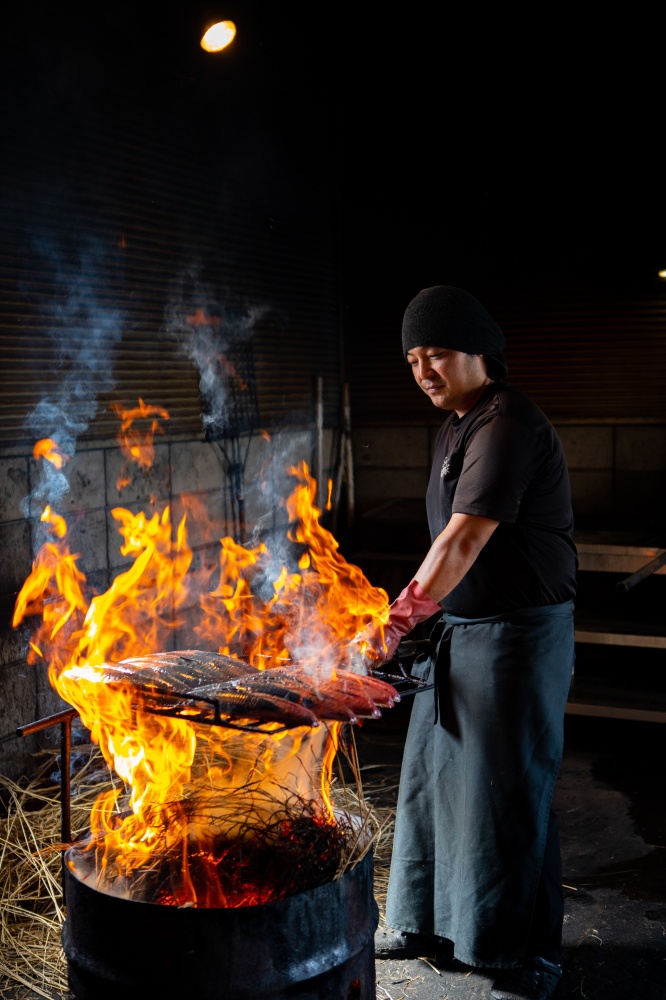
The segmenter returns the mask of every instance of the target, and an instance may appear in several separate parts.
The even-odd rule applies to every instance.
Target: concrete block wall
[[[119,552],[123,541],[112,513],[115,507],[161,513],[169,504],[174,527],[185,513],[189,544],[193,550],[193,571],[204,576],[214,571],[219,561],[219,538],[235,534],[228,488],[229,481],[224,458],[216,444],[200,440],[175,440],[156,444],[153,466],[146,472],[134,472],[131,482],[120,490],[116,481],[127,464],[115,440],[80,446],[64,469],[69,488],[52,507],[67,520],[69,549],[77,554],[92,593],[104,592],[114,577],[133,561]],[[44,666],[29,666],[26,661],[30,632],[30,626],[10,627],[16,595],[30,571],[34,553],[44,539],[44,528],[39,519],[46,497],[38,495],[41,470],[29,452],[16,451],[0,458],[0,772],[16,779],[35,770],[34,754],[44,745],[57,745],[60,735],[57,727],[39,737],[11,738],[17,727],[67,707],[49,686]],[[274,434],[269,440],[257,435],[248,441],[244,480],[246,538],[259,525],[265,530],[284,530],[288,518],[282,500],[292,491],[295,481],[286,470],[305,461],[313,472],[314,434],[309,430],[295,429]],[[324,457],[331,454],[332,431],[324,432]]]
[[[556,425],[568,461],[576,525],[589,528],[658,531],[663,522],[664,499],[666,495],[666,424],[583,424],[568,423]],[[357,508],[363,514],[394,500],[408,499],[423,500],[428,480],[430,463],[437,427],[425,426],[408,428],[370,427],[357,429],[353,436]]]
[[[557,427],[568,459],[575,518],[580,527],[618,528],[640,532],[663,532],[663,516],[666,485],[666,426],[653,424],[569,425]]]
[[[169,503],[175,525],[186,512],[189,543],[193,550],[193,571],[206,578],[218,566],[219,538],[231,533],[228,479],[223,458],[215,444],[199,440],[175,440],[156,444],[153,468],[119,491],[116,483],[125,461],[115,441],[80,447],[66,468],[69,487],[56,508],[68,520],[70,549],[80,554],[80,564],[94,592],[101,592],[131,560],[120,553],[122,541],[112,511],[115,506],[161,512]],[[57,729],[40,738],[11,739],[15,727],[57,711],[63,705],[47,683],[43,669],[26,665],[30,628],[10,628],[15,596],[30,571],[34,548],[43,533],[38,521],[44,498],[32,500],[26,517],[26,500],[39,484],[39,469],[29,453],[0,454],[0,772],[15,778],[35,767],[31,755],[45,742],[57,744]],[[570,424],[556,426],[568,459],[577,525],[602,528],[620,526],[649,531],[660,527],[666,483],[666,425]],[[401,500],[397,521],[375,541],[389,551],[411,550],[399,518],[426,521],[423,502],[437,427],[398,428],[381,426],[357,429],[353,437],[357,524],[370,523],[373,510]],[[286,469],[305,460],[312,464],[313,433],[306,431],[285,431],[267,440],[259,436],[250,440],[244,479],[247,535],[259,524],[264,532],[280,531],[286,523],[286,511],[279,503],[294,487]],[[331,454],[331,431],[326,432],[324,454]],[[187,632],[173,640],[183,644]]]
[[[378,427],[359,430],[353,435],[353,447],[356,495],[356,500],[360,511],[364,511],[387,500],[398,498],[423,498],[428,483],[433,446],[436,429],[427,427],[395,428]]]

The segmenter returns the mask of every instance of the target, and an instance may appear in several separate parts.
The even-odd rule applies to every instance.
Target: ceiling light
[[[227,47],[232,41],[236,34],[236,27],[233,21],[227,20],[223,20],[214,23],[208,26],[203,35],[200,42],[201,46],[205,51],[213,53],[218,52]]]

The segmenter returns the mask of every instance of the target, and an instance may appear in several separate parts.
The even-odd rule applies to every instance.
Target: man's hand
[[[402,637],[407,634],[419,623],[441,611],[441,607],[426,593],[417,581],[413,579],[390,606],[388,622],[384,625],[371,623],[362,630],[352,639],[349,649],[349,669],[359,672],[368,672],[394,657]]]
[[[395,649],[390,648],[389,644],[385,641],[386,626],[380,624],[370,623],[355,635],[349,644],[346,656],[347,669],[357,673],[370,673],[384,662],[392,658],[399,641],[399,636],[395,644]]]
[[[447,526],[434,541],[414,578],[390,606],[388,623],[372,623],[356,635],[349,645],[348,669],[361,673],[368,673],[394,656],[401,638],[408,634],[416,625],[442,610],[436,599],[444,600],[467,572],[498,525],[498,521],[480,516],[454,513]]]

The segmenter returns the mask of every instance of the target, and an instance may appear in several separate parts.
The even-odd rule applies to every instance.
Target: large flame
[[[111,511],[123,540],[120,551],[131,563],[102,594],[91,595],[77,556],[69,550],[65,520],[47,507],[42,518],[53,537],[42,546],[16,602],[13,625],[33,616],[40,618],[31,642],[30,662],[47,661],[51,685],[76,710],[125,788],[100,796],[91,815],[91,846],[122,882],[153,864],[156,854],[174,850],[182,859],[182,885],[172,902],[193,905],[244,905],[261,900],[256,886],[230,902],[215,879],[211,837],[243,840],[249,813],[269,819],[279,801],[300,800],[322,824],[336,822],[329,794],[331,763],[336,752],[341,722],[285,730],[273,723],[256,732],[243,732],[146,712],[133,686],[103,683],[102,665],[174,648],[186,621],[197,647],[235,656],[255,667],[268,670],[294,661],[318,683],[333,679],[348,642],[369,620],[387,621],[388,597],[342,557],[335,539],[320,523],[321,511],[315,506],[316,484],[304,462],[289,470],[297,483],[286,503],[290,525],[285,545],[297,556],[290,566],[275,557],[264,542],[248,549],[229,538],[221,539],[219,577],[198,602],[199,612],[192,623],[193,580],[185,517],[175,526],[169,507],[149,515],[118,508]],[[141,405],[125,415],[123,433],[127,434],[137,416],[155,421],[168,413]],[[125,453],[143,467],[151,453],[151,441],[133,438]],[[194,857],[207,874],[197,885],[190,873]]]

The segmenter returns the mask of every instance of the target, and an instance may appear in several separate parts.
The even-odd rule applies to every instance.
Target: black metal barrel
[[[376,1000],[374,934],[378,924],[378,911],[373,892],[372,852],[341,878],[278,902],[242,908],[181,908],[114,897],[85,884],[64,865],[66,916],[62,942],[68,962],[69,986],[75,1000],[145,1000],[149,996],[165,1000],[324,1000]]]

